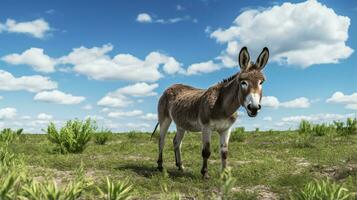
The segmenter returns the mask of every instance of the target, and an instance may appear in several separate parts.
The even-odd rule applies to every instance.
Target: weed
[[[107,177],[107,185],[105,190],[104,191],[99,188],[97,188],[98,190],[101,194],[104,199],[109,200],[125,200],[130,198],[133,190],[132,184],[131,186],[127,180],[123,181],[124,182],[119,181],[115,183],[113,182]]]
[[[51,122],[47,129],[47,134],[49,141],[57,145],[58,150],[62,153],[82,153],[87,146],[87,145],[95,131],[96,128],[93,122],[88,118],[85,122],[77,120],[71,120],[67,121],[66,125],[58,132],[54,124]]]

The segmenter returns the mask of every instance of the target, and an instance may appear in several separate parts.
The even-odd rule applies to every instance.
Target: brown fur
[[[240,52],[239,59],[241,71],[226,79],[206,89],[200,89],[181,84],[175,84],[166,89],[159,100],[158,109],[158,116],[160,127],[160,134],[158,168],[162,170],[162,153],[166,132],[172,120],[174,121],[178,129],[182,131],[179,133],[183,135],[185,131],[202,131],[203,150],[202,148],[203,166],[201,172],[204,177],[208,177],[207,162],[210,155],[210,137],[212,131],[218,131],[221,136],[221,152],[222,166],[225,167],[228,153],[228,143],[231,127],[236,120],[238,116],[236,112],[240,106],[245,106],[244,103],[248,95],[253,93],[258,94],[262,97],[261,83],[266,79],[261,71],[265,65],[269,56],[269,51],[265,48],[258,58],[256,63],[249,62],[249,55],[247,50],[244,46]],[[176,142],[176,135],[174,140],[176,164],[180,169],[184,169],[181,162],[180,149],[182,137]],[[243,88],[242,81],[247,82],[247,86]]]

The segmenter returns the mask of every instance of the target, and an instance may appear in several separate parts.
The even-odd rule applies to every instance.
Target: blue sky
[[[357,11],[357,3],[349,1],[244,1],[141,1],[63,1],[31,1],[1,1],[0,15],[0,128],[9,127],[17,128],[24,127],[27,132],[39,132],[51,121],[60,125],[66,120],[76,118],[83,119],[89,116],[96,119],[100,127],[109,128],[115,131],[140,130],[151,130],[156,122],[156,110],[158,98],[164,89],[175,83],[183,83],[202,88],[206,88],[239,71],[236,60],[240,47],[247,46],[253,61],[264,46],[270,47],[271,55],[268,65],[265,69],[267,79],[263,87],[263,109],[256,118],[249,118],[241,109],[241,116],[235,126],[243,126],[250,130],[256,127],[263,129],[281,129],[294,128],[301,119],[307,119],[317,123],[344,119],[349,116],[355,116],[357,111],[357,73],[355,52],[357,29],[355,23]]]

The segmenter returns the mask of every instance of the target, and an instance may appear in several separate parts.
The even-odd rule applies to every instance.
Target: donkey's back
[[[201,103],[206,90],[202,89],[195,88],[187,85],[179,84],[174,84],[165,90],[159,101],[158,107],[159,119],[159,123],[163,122],[166,120],[173,120],[177,126],[181,127],[187,130],[195,131],[199,131],[200,129],[198,122],[198,118],[200,106]]]

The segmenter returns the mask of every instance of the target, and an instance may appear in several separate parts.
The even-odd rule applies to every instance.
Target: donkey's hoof
[[[181,166],[178,166],[178,170],[180,171],[184,171],[184,167],[185,168],[182,164]]]
[[[202,179],[206,180],[210,179],[210,177],[208,173],[205,173],[202,175]]]
[[[157,169],[158,171],[163,172],[163,168],[164,169],[162,166],[158,166]]]

